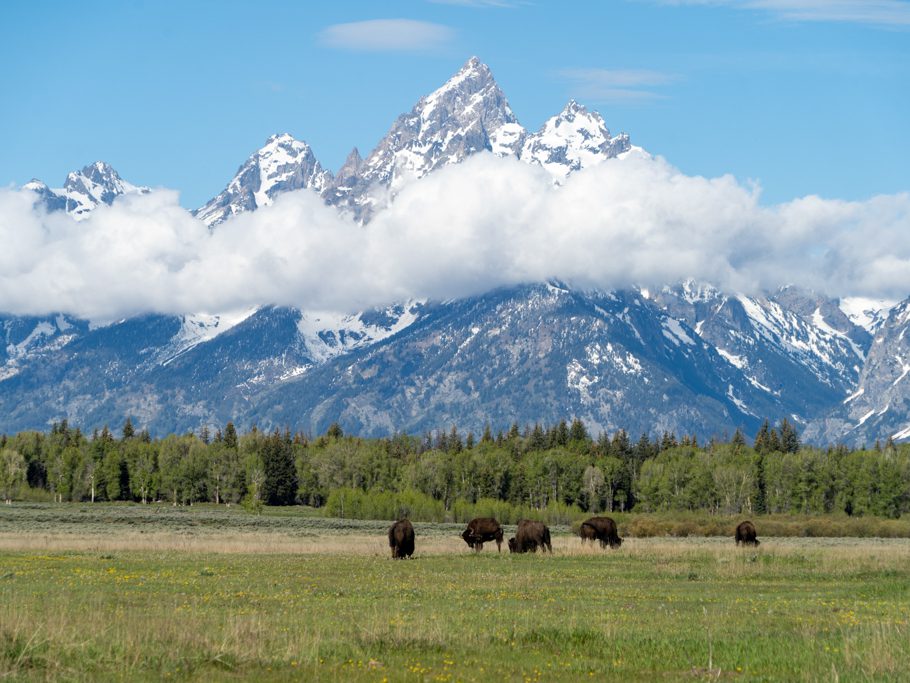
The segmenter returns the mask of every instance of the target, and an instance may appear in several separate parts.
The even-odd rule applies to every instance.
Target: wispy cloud
[[[653,91],[654,87],[662,86],[675,80],[675,76],[651,70],[630,69],[573,68],[558,70],[556,74],[570,83],[572,94],[580,99],[591,102],[638,102],[664,98],[663,94]]]
[[[771,13],[781,19],[792,21],[819,22],[836,22],[859,23],[888,28],[910,28],[910,3],[905,0],[656,0],[661,5],[707,5],[726,6],[742,9],[765,11]]]
[[[426,0],[432,4],[440,4],[453,5],[476,8],[514,8],[529,4],[526,0]]]
[[[388,51],[411,52],[423,52],[436,50],[446,46],[454,39],[455,33],[450,27],[434,23],[408,19],[378,19],[332,25],[324,29],[319,36],[320,42],[327,46],[340,49],[381,52]]]

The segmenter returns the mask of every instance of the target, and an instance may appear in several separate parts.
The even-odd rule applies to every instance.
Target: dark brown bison
[[[407,519],[401,519],[393,524],[388,531],[389,546],[390,546],[393,559],[402,559],[411,557],[415,548],[415,535],[412,523]]]
[[[620,547],[623,541],[618,535],[617,527],[615,522],[612,518],[597,516],[589,519],[582,523],[579,533],[583,543],[596,540],[600,542],[601,547],[606,547],[608,544],[610,548],[615,549]]]
[[[497,544],[498,551],[501,552],[501,545],[503,541],[503,533],[500,525],[496,519],[492,518],[475,518],[470,521],[462,536],[468,546],[472,548],[476,551],[482,550],[483,542],[495,540]]]
[[[757,533],[754,524],[750,521],[742,521],[737,527],[735,533],[735,539],[736,545],[747,545],[758,546],[760,542],[757,538]]]
[[[539,521],[527,520],[521,520],[518,525],[516,536],[508,540],[510,552],[515,553],[536,552],[539,546],[544,551],[548,551],[552,554],[552,549],[549,529],[546,525]]]

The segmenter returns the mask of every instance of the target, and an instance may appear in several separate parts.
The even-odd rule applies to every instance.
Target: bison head
[[[516,538],[513,537],[508,540],[508,545],[510,553],[514,553],[518,552],[518,547],[517,543]]]
[[[463,532],[462,537],[465,541],[469,547],[473,549],[475,545],[475,538],[470,529],[467,529]]]

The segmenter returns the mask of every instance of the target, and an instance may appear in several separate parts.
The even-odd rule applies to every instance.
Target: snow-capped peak
[[[562,111],[545,122],[539,131],[527,137],[521,150],[521,159],[526,162],[539,164],[552,174],[555,181],[560,182],[573,171],[596,165],[609,158],[617,157],[631,149],[629,136],[624,133],[612,136],[599,112],[591,112],[572,98]]]
[[[331,173],[323,169],[307,143],[296,139],[286,132],[270,136],[263,147],[254,152],[239,169],[224,191],[194,213],[210,228],[234,215],[271,204],[275,196],[282,192],[299,189],[311,189],[321,194],[328,186],[332,179]]]
[[[419,100],[409,112],[401,115],[365,161],[355,184],[335,182],[335,202],[349,205],[358,215],[368,218],[375,202],[373,190],[375,186],[390,188],[393,194],[406,182],[419,178],[440,167],[460,162],[472,154],[487,150],[499,155],[517,155],[525,134],[488,67],[473,56],[439,88]]]
[[[48,211],[64,210],[78,220],[83,219],[100,204],[110,205],[120,195],[136,193],[148,193],[150,188],[134,185],[122,179],[110,165],[102,161],[97,161],[77,171],[68,174],[63,188],[51,190],[43,181],[33,179],[22,188],[35,192]]]

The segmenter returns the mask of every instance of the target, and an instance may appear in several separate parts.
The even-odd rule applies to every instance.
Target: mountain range
[[[332,421],[363,435],[425,431],[457,424],[463,431],[580,417],[592,430],[689,433],[704,437],[730,435],[737,427],[753,434],[765,417],[795,421],[809,442],[869,443],[877,438],[910,439],[910,342],[904,334],[910,323],[910,299],[899,303],[836,299],[786,286],[758,297],[722,291],[695,278],[650,291],[633,285],[614,291],[586,290],[557,281],[524,284],[454,301],[408,300],[351,315],[271,306],[219,314],[145,315],[103,325],[65,315],[0,317],[0,432],[43,427],[62,418],[86,427],[120,424],[126,416],[157,434],[220,426],[231,419],[243,426],[286,426],[321,433]],[[608,160],[648,154],[623,133],[612,135],[600,114],[572,101],[534,133],[521,126],[487,65],[472,57],[451,79],[399,117],[365,159],[355,148],[336,174],[321,165],[308,143],[277,133],[243,163],[222,192],[192,213],[212,230],[234,216],[266,206],[283,192],[309,191],[364,225],[391,203],[404,186],[481,151],[541,166],[558,186],[569,176]],[[108,164],[97,162],[69,175],[60,190],[35,180],[25,186],[47,211],[64,211],[79,220],[122,195],[151,191],[123,180]]]

